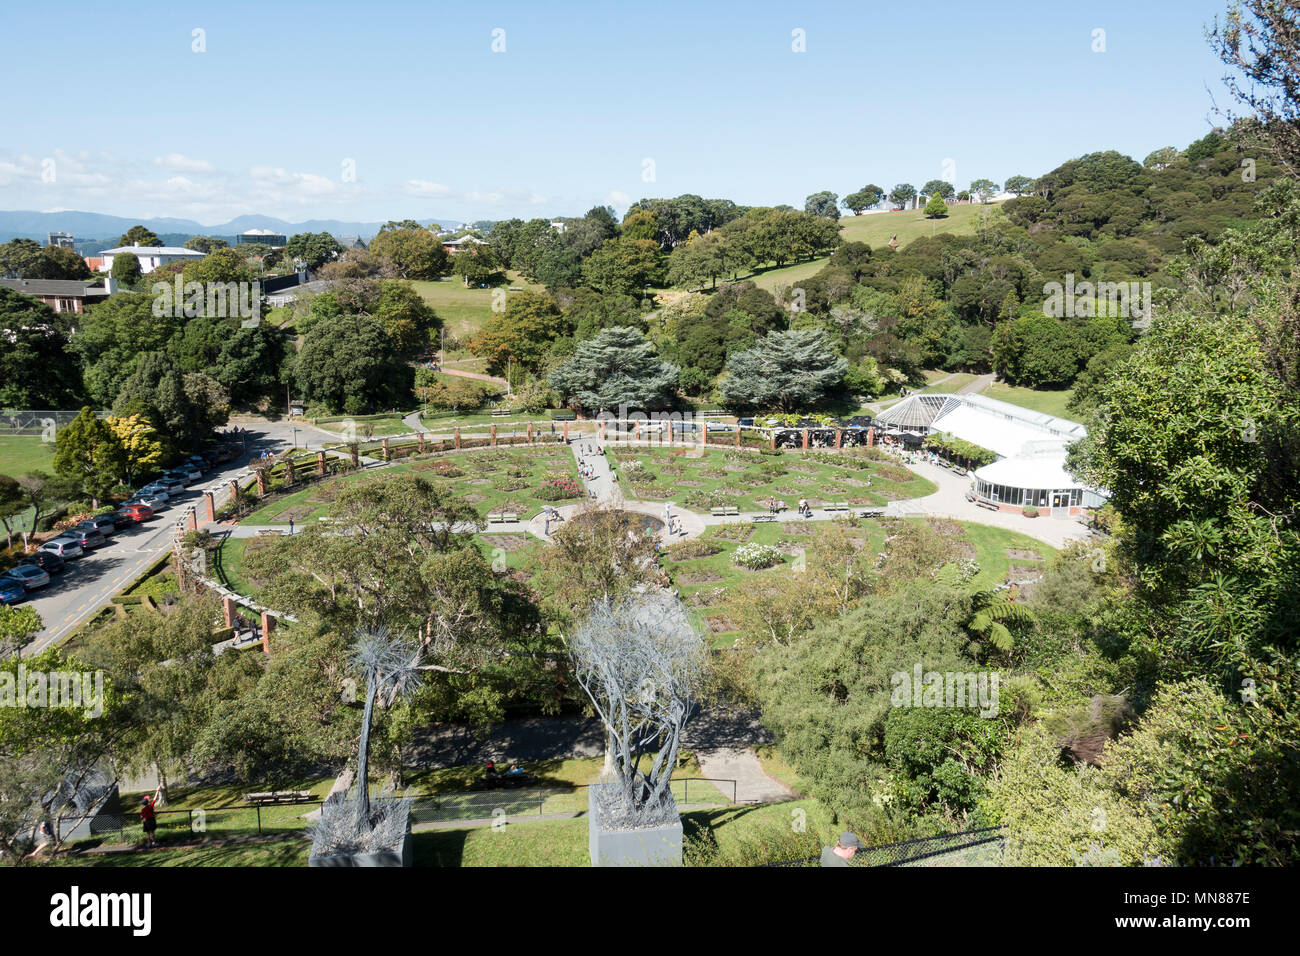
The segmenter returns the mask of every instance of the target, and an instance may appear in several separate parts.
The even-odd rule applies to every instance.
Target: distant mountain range
[[[312,220],[295,223],[264,215],[242,215],[222,224],[206,226],[194,221],[174,218],[139,219],[77,211],[54,212],[20,211],[0,211],[0,243],[16,238],[29,238],[45,243],[49,232],[71,232],[81,248],[82,241],[103,246],[101,241],[118,239],[133,225],[142,225],[159,235],[183,235],[187,238],[196,235],[231,237],[251,229],[264,229],[287,236],[304,232],[328,232],[337,236],[359,236],[365,240],[377,234],[383,222],[354,222],[335,220]],[[422,225],[449,228],[461,225],[457,220],[420,219]]]

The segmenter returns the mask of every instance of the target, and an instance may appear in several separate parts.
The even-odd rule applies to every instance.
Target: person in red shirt
[[[144,835],[145,847],[156,846],[155,832],[157,824],[155,812],[154,799],[146,796],[142,798],[142,803],[140,814]]]

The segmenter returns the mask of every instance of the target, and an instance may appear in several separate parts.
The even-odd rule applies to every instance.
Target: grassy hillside
[[[425,300],[443,320],[449,333],[464,341],[480,328],[491,314],[493,289],[467,288],[459,277],[452,276],[434,281],[415,281],[411,283]],[[512,272],[508,274],[510,286],[539,291],[544,291],[544,287],[531,282]]]
[[[1014,387],[1001,382],[995,382],[982,392],[986,396],[1036,411],[1076,422],[1080,418],[1076,413],[1068,412],[1066,406],[1073,393],[1073,389],[1038,390],[1025,387]]]
[[[980,213],[992,215],[1000,214],[999,204],[995,203],[985,206],[976,204],[949,206],[949,216],[942,219],[930,220],[925,218],[921,210],[911,210],[850,216],[840,219],[842,240],[864,242],[875,248],[887,245],[892,235],[896,234],[901,248],[916,238],[947,233],[966,235],[975,234]]]
[[[54,444],[42,441],[39,436],[11,436],[0,438],[0,474],[15,476],[37,470],[52,471]]]

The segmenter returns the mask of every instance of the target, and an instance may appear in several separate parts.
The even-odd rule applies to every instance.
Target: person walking
[[[291,517],[289,520],[289,534],[291,537],[294,533],[294,521]]]

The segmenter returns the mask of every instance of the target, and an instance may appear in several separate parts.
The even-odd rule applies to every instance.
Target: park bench
[[[953,472],[959,476],[965,477],[969,474],[967,469],[963,467],[956,467]]]
[[[715,506],[710,509],[712,516],[739,516],[738,506]]]
[[[777,519],[777,515],[768,513],[770,514],[760,514],[753,519],[754,523],[763,522],[775,522]]]
[[[256,805],[268,805],[301,803],[313,800],[313,796],[311,790],[299,790],[297,791],[284,791],[249,793],[244,795],[245,802]]]
[[[278,536],[284,533],[278,529],[261,528],[263,529],[258,529],[256,533],[258,537],[273,536]]]
[[[830,502],[823,504],[822,508],[826,511],[845,511],[849,510],[849,504],[846,502]]]
[[[884,509],[868,509],[860,512],[860,517],[865,518],[879,518],[884,517],[885,513],[886,513]]]
[[[508,408],[497,408],[491,410],[490,413],[492,417],[504,417],[513,414],[513,410]]]
[[[994,511],[1000,510],[996,504],[991,503],[977,500],[976,504],[981,507]]]
[[[517,513],[501,512],[502,513],[490,514],[488,518],[489,523],[519,523],[519,517]]]

